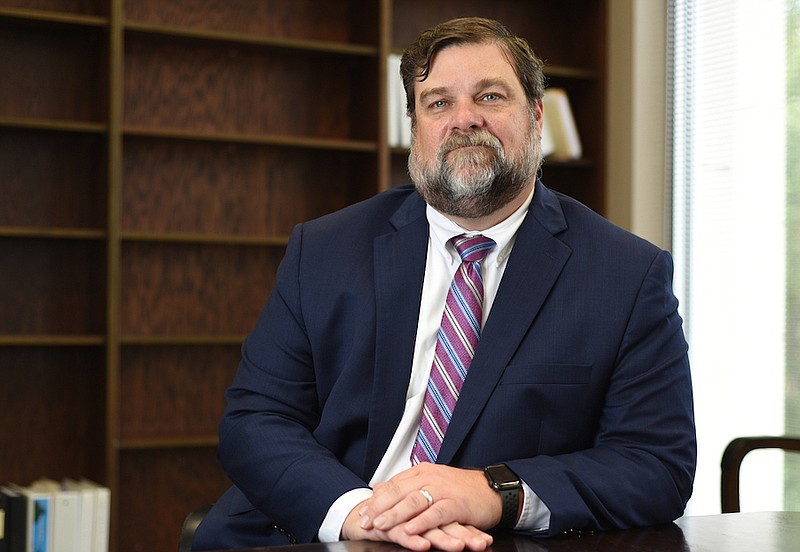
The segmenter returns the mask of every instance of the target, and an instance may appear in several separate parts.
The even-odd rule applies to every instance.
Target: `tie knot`
[[[469,237],[461,235],[451,239],[451,240],[460,256],[462,261],[477,262],[481,261],[495,244],[493,240],[484,236],[480,235]]]

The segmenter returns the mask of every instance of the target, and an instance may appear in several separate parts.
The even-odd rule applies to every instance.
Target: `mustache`
[[[484,146],[498,151],[502,151],[502,145],[498,138],[485,129],[475,131],[466,134],[458,133],[450,134],[441,145],[439,149],[439,153],[440,157],[444,157],[448,153],[454,150],[462,147],[479,146]]]

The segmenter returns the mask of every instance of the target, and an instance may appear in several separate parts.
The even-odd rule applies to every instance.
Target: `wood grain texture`
[[[378,2],[371,0],[327,1],[311,0],[186,0],[179,2],[165,2],[161,0],[126,0],[125,5],[125,16],[129,20],[207,30],[218,30],[281,38],[375,45],[378,39]]]
[[[102,477],[102,460],[105,443],[102,437],[104,430],[104,361],[102,348],[45,347],[0,347],[0,400],[4,414],[0,418],[0,464],[3,480],[26,484],[39,477],[46,475],[53,478],[86,476],[94,478]]]
[[[3,169],[3,176],[0,181],[0,226],[101,229],[106,227],[105,137],[99,135],[0,128],[0,165]]]
[[[250,145],[137,138],[126,138],[123,178],[122,229],[126,231],[165,233],[169,232],[250,236],[287,236],[295,224],[319,216],[370,196],[374,191],[376,176],[372,155],[361,153],[350,153]]]
[[[374,119],[378,112],[376,60],[359,56],[340,56],[317,52],[292,51],[243,45],[222,47],[193,40],[173,40],[135,35],[126,39],[124,91],[124,125],[138,127],[171,128],[201,132],[223,132],[247,134],[271,134],[332,139],[377,140]]]
[[[107,111],[108,102],[105,90],[100,84],[106,79],[105,44],[103,36],[99,30],[87,31],[70,30],[54,33],[51,29],[37,28],[9,28],[5,22],[0,22],[0,75],[6,75],[0,81],[0,117],[53,119],[98,122],[103,120]]]
[[[102,243],[40,239],[22,239],[0,238],[0,302],[3,306],[3,314],[0,318],[0,334],[21,335],[62,334],[66,335],[105,334],[105,289],[104,267],[105,251]]]
[[[240,358],[240,346],[164,346],[154,347],[132,346],[125,348],[121,367],[120,434],[122,439],[206,437],[216,436],[224,405],[223,393],[231,382]]]
[[[134,551],[166,551],[174,549],[177,545],[182,521],[191,510],[210,503],[217,499],[230,484],[219,465],[213,448],[137,451],[125,451],[120,462],[120,478],[125,482],[117,497],[119,510],[117,539],[121,550]]]
[[[40,10],[48,12],[59,12],[72,14],[91,15],[96,15],[103,16],[108,15],[108,0],[3,0],[3,6]]]
[[[122,264],[121,331],[124,336],[245,334],[252,327],[274,282],[274,274],[283,252],[282,248],[270,247],[143,243],[131,243],[124,246]]]

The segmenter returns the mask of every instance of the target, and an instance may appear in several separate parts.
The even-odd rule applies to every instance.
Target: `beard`
[[[534,178],[541,165],[541,143],[535,124],[535,116],[531,115],[530,121],[529,140],[519,156],[509,156],[496,136],[484,129],[464,134],[450,134],[440,146],[435,160],[428,163],[421,159],[415,146],[416,138],[412,139],[412,145],[408,163],[409,173],[419,193],[427,203],[437,210],[447,215],[464,218],[480,218],[491,214],[515,199]]]

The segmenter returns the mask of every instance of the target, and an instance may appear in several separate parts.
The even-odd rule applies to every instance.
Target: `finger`
[[[442,528],[452,523],[460,523],[456,515],[456,511],[451,508],[445,500],[441,502],[436,502],[429,508],[403,523],[403,529],[410,534],[416,534],[423,535],[432,530],[438,528]]]
[[[489,534],[473,526],[456,523],[451,523],[438,528],[451,537],[460,540],[465,543],[466,548],[472,551],[482,551],[492,545],[493,541],[493,537]]]
[[[369,532],[370,540],[388,540],[408,549],[418,552],[425,552],[432,548],[446,552],[460,552],[466,549],[472,552],[484,552],[492,543],[492,537],[474,527],[453,523],[440,528],[435,528],[422,535],[414,535],[406,534],[402,529],[402,525],[387,532],[383,532],[375,530]]]
[[[453,523],[430,530],[421,535],[431,543],[432,548],[442,550],[446,552],[459,552],[466,549],[472,552],[482,552],[490,546],[492,541],[491,536],[481,532],[470,526],[465,526],[458,523]]]
[[[392,529],[394,530],[381,534],[385,535],[385,540],[395,543],[406,549],[412,550],[416,552],[425,552],[429,550],[433,547],[431,541],[424,537],[419,535],[410,535],[404,532],[399,527]],[[457,552],[462,549],[454,549],[453,552]],[[444,548],[436,547],[444,550]]]
[[[388,530],[400,524],[407,522],[432,507],[435,502],[433,495],[426,489],[419,489],[415,492],[411,492],[393,506],[376,516],[373,521],[373,526],[380,530]]]
[[[432,548],[448,552],[460,552],[466,548],[466,543],[461,539],[451,535],[439,528],[435,528],[425,533],[424,538],[430,542]]]
[[[430,482],[431,480],[443,466],[435,465],[428,463],[423,463],[411,467],[396,474],[387,481],[374,486],[374,492],[378,495],[385,493],[396,496],[399,495],[404,496],[425,486],[425,482]]]
[[[419,535],[408,535],[398,528],[394,528],[393,532],[380,531],[376,529],[367,530],[357,529],[347,540],[375,541],[392,542],[400,545],[404,548],[416,552],[427,552],[431,547],[431,543],[425,538]]]
[[[404,499],[406,495],[392,480],[382,483],[376,484],[373,489],[373,496],[364,502],[360,507],[358,512],[361,517],[360,522],[361,527],[368,530],[374,527],[373,520],[377,517],[381,515]]]
[[[426,463],[424,467],[414,466],[395,475],[388,481],[375,485],[373,491],[373,497],[370,503],[370,511],[376,514],[391,508],[411,494],[416,493],[421,489],[426,488],[432,493],[430,485],[439,486],[439,481],[430,474],[435,473],[433,465]]]
[[[402,525],[403,529],[410,534],[418,534],[427,537],[429,531],[436,529],[442,530],[448,535],[463,541],[469,550],[483,550],[492,544],[493,539],[491,535],[472,525],[464,524],[455,517],[455,511],[447,507],[446,501],[442,501]]]
[[[430,492],[426,489],[423,488],[419,489],[419,493],[421,493],[426,500],[428,504],[428,507],[432,506],[432,505],[434,501],[433,497]]]

